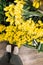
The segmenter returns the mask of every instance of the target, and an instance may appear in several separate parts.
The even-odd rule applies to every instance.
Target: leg
[[[5,54],[4,54],[2,58],[0,58],[0,62],[4,63],[5,61],[5,63],[9,62],[11,55],[11,45],[7,45]]]
[[[17,46],[15,46],[13,52],[12,56],[10,60],[10,63],[14,65],[23,65],[23,64],[20,57],[19,58],[18,52],[19,50]]]

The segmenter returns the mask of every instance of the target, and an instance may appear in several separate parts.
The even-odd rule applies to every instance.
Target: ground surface
[[[34,49],[28,48],[24,46],[23,45],[20,49],[19,56],[20,56],[23,63],[23,65],[43,65],[43,53],[42,52],[38,53],[38,51]],[[0,57],[4,54],[6,45],[6,42],[2,42],[4,43],[0,43]]]

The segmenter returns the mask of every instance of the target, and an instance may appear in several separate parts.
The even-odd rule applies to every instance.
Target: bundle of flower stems
[[[40,9],[39,11],[41,4],[42,6],[42,0],[33,0],[33,2],[29,0],[1,0],[0,3],[0,42],[4,41],[8,41],[10,45],[11,44],[14,44],[18,46],[19,48],[23,45],[27,46],[27,47],[31,46],[29,47],[34,47],[41,51],[43,51],[43,14],[41,11],[40,13]]]

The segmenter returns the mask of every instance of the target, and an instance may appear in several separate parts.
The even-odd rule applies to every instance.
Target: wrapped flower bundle
[[[15,44],[19,47],[23,46],[21,45],[31,46],[33,47],[33,45],[36,49],[37,47],[39,51],[41,49],[43,52],[43,12],[40,11],[40,6],[43,5],[42,0],[33,0],[33,2],[30,0],[1,0],[0,3],[0,42],[3,41],[7,41],[11,44]]]

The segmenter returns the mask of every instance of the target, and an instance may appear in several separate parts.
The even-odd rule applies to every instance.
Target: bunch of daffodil
[[[7,26],[0,24],[0,41],[5,41],[3,40],[8,41],[9,41],[10,44],[14,44],[18,45],[19,48],[21,45],[26,45],[24,44],[28,43],[28,45],[32,45],[32,41],[35,40],[39,43],[39,42],[42,43],[43,43],[43,21],[42,21],[39,19],[36,24],[35,21],[31,18],[33,17],[31,17],[26,20],[24,20],[22,15],[24,10],[23,8],[26,3],[26,1],[24,0],[15,0],[13,1],[17,4],[16,5],[13,3],[12,3],[8,6],[7,6],[3,9],[5,12],[5,16],[7,17],[6,20],[6,24],[7,22],[11,23]],[[33,7],[38,8],[39,8],[40,4],[40,0],[34,0],[33,5]]]
[[[26,3],[22,0],[20,1],[18,0],[17,5],[16,3],[16,7],[13,3],[8,6],[4,8],[4,11],[6,11],[5,15],[9,18],[6,19],[6,22],[10,22],[10,25],[15,24],[15,23],[18,24],[20,23],[19,19],[20,21],[22,16],[21,17],[22,13],[23,4]]]
[[[14,17],[15,19],[15,13],[14,9],[15,11],[14,7],[15,8],[14,4],[11,4],[5,8],[4,7],[4,11],[6,11],[5,15],[7,15],[5,16],[9,18],[6,19],[6,22],[10,22],[10,25],[12,25],[15,20]]]

